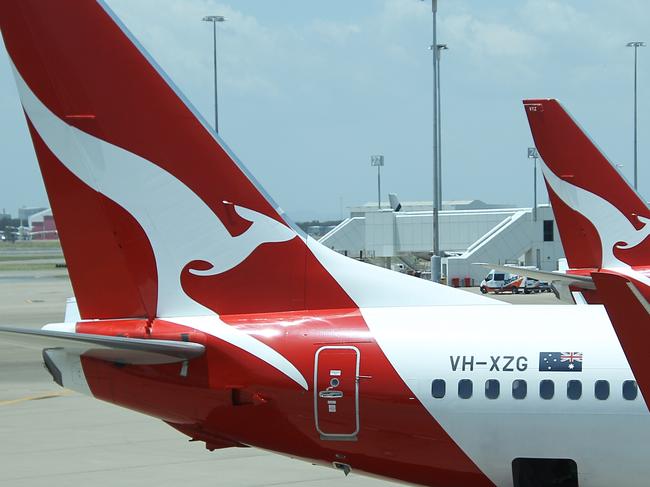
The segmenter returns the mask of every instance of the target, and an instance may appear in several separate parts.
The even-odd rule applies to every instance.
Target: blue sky
[[[432,92],[430,3],[416,0],[331,0],[327,1],[281,0],[214,1],[210,0],[106,0],[202,114],[212,121],[211,27],[199,20],[206,14],[222,14],[229,19],[219,30],[220,134],[274,198],[295,219],[339,217],[346,207],[376,199],[376,174],[368,161],[371,154],[384,153],[383,190],[397,193],[403,201],[431,199]],[[532,170],[525,151],[532,141],[521,103],[525,97],[554,97],[560,99],[608,156],[618,164],[629,179],[632,175],[632,50],[624,46],[629,40],[650,40],[650,1],[632,0],[615,4],[601,0],[523,0],[519,1],[439,0],[439,41],[450,44],[442,62],[444,199],[482,199],[488,202],[530,205],[532,198]],[[4,49],[0,49],[0,206],[15,214],[18,207],[48,204]],[[639,185],[642,196],[650,197],[650,82],[650,47],[639,50]]]

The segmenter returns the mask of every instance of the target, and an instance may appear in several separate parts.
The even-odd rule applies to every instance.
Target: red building
[[[29,223],[31,238],[33,240],[58,240],[58,233],[51,209],[47,209],[29,217]]]

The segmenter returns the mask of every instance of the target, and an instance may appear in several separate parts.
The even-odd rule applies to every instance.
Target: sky
[[[431,2],[415,0],[229,0],[105,0],[205,118],[213,121],[212,26],[200,20],[205,15],[224,15],[228,21],[219,25],[218,42],[220,135],[273,198],[295,221],[346,217],[349,207],[376,200],[376,168],[369,166],[372,153],[385,155],[381,193],[396,192],[402,201],[432,200],[432,54],[428,49],[432,34]],[[602,0],[438,0],[438,42],[449,44],[441,62],[443,199],[480,199],[486,202],[531,206],[533,169],[525,154],[532,141],[521,100],[525,98],[558,98],[630,181],[633,173],[633,49],[624,46],[628,41],[650,41],[650,1],[634,0],[614,3]],[[20,206],[49,206],[39,172],[4,47],[0,45],[0,207],[15,215]],[[639,191],[647,199],[650,193],[650,49],[639,49],[638,81]]]

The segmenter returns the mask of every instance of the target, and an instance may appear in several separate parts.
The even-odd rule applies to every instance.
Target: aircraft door
[[[317,350],[315,357],[314,392],[315,426],[322,440],[355,441],[359,430],[358,391],[358,380],[360,353],[356,347],[350,346],[324,346]]]

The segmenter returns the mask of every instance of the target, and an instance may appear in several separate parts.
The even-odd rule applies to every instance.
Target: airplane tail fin
[[[281,211],[139,46],[104,4],[93,0],[50,2],[28,0],[7,0],[0,4],[0,29],[12,63],[21,100],[59,232],[82,319],[199,315],[207,312],[234,313],[322,307],[317,294],[306,295],[307,275],[318,281],[319,290],[329,297],[328,306],[350,307],[351,301],[333,279],[327,277],[306,247],[304,238],[287,220]]]
[[[592,273],[592,277],[621,344],[643,393],[647,397],[650,393],[650,356],[647,352],[647,346],[650,339],[650,305],[647,299],[649,294],[647,285],[633,280],[626,276],[611,272],[604,271]]]
[[[552,99],[532,99],[523,101],[536,147],[542,159],[542,170],[567,259],[571,268],[593,268],[644,265],[650,264],[648,257],[650,249],[650,210],[640,197],[558,102]]]
[[[293,226],[216,134],[207,125],[101,0],[61,0],[53,3],[36,0],[3,0],[0,4],[0,28],[14,71],[19,93],[61,239],[81,319],[143,318],[235,314],[329,308],[349,308],[366,305],[399,305],[474,301],[468,296],[448,298],[449,291],[415,279],[409,279],[349,260],[313,242]]]

